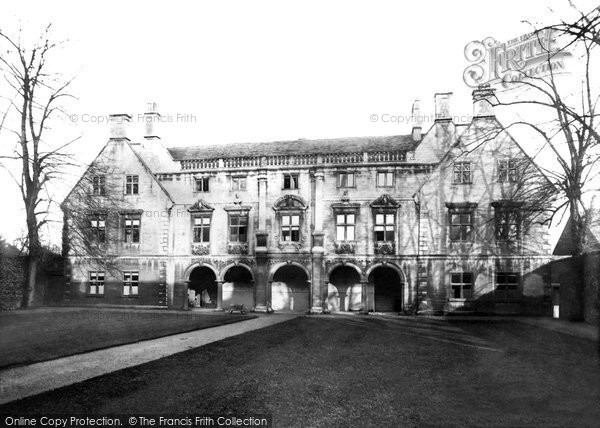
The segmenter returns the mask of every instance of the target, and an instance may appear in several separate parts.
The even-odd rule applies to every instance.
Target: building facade
[[[410,135],[165,148],[155,130],[159,115],[152,105],[146,114],[146,135],[139,141],[127,139],[128,115],[111,115],[111,139],[64,202],[67,267],[66,300],[73,304],[143,305],[176,308],[200,307],[218,309],[241,304],[259,311],[372,311],[381,312],[418,311],[430,313],[461,311],[502,312],[544,312],[551,282],[545,266],[552,257],[545,226],[534,222],[524,226],[516,188],[522,188],[525,178],[523,163],[533,168],[523,150],[502,128],[493,115],[493,91],[484,87],[474,90],[474,116],[468,125],[456,125],[450,114],[451,93],[435,94],[435,122],[426,132],[416,123]],[[76,222],[76,211],[85,216],[85,222]],[[415,102],[413,113],[420,116],[419,103]],[[94,244],[93,254],[84,250]]]

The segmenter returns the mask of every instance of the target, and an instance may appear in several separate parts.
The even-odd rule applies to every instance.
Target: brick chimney
[[[422,125],[423,119],[421,111],[420,100],[415,98],[412,108],[411,119],[413,123],[412,132],[412,137],[415,142],[421,141],[422,135]]]
[[[120,114],[111,114],[109,117],[109,138],[112,140],[124,139],[128,139],[127,134],[128,125],[131,121],[131,115],[122,113]]]
[[[435,121],[452,121],[450,101],[451,103],[452,92],[448,92],[446,93],[437,93],[434,95],[435,109]]]
[[[494,106],[498,104],[497,99],[495,95],[495,89],[491,88],[489,84],[479,85],[472,93],[473,99],[473,114],[474,118],[483,117],[495,117]]]
[[[145,129],[144,138],[148,140],[155,139],[160,139],[157,132],[157,127],[160,122],[161,118],[160,114],[158,112],[158,107],[157,103],[148,101],[146,111],[144,114],[144,119]]]

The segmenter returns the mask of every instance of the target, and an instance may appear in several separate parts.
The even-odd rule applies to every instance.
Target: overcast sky
[[[523,20],[543,23],[552,17],[549,8],[562,9],[567,1],[539,1],[505,0],[496,2],[470,1],[246,1],[120,1],[97,2],[19,1],[2,5],[0,27],[14,31],[20,20],[25,32],[35,34],[48,22],[53,22],[55,38],[70,40],[52,68],[77,77],[71,91],[79,99],[69,104],[69,113],[78,119],[57,124],[55,129],[65,128],[65,134],[82,136],[76,149],[80,163],[89,163],[105,143],[108,135],[107,125],[88,121],[114,112],[142,113],[147,101],[157,101],[162,114],[174,119],[160,131],[166,146],[174,146],[285,139],[400,134],[409,132],[410,125],[370,121],[371,114],[409,116],[413,99],[423,99],[423,114],[430,114],[434,92],[454,91],[454,110],[458,116],[471,114],[470,91],[461,78],[467,64],[463,52],[466,43],[490,36],[505,41],[532,30]],[[14,186],[1,185],[3,199],[14,203],[0,212],[0,233],[12,240],[25,225],[18,218],[21,202]],[[585,11],[598,2],[579,1]],[[6,135],[0,135],[2,145],[11,144]],[[63,196],[67,189],[57,189],[58,196]]]

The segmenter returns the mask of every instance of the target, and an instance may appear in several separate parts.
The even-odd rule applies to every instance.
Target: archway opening
[[[217,287],[216,276],[212,269],[204,266],[197,267],[191,272],[189,280],[188,292],[189,306],[192,307],[213,308],[217,308]]]
[[[242,305],[251,310],[254,306],[254,296],[253,277],[249,270],[241,266],[233,266],[225,272],[223,287],[222,285],[223,306],[226,310],[228,306],[235,305]]]
[[[357,311],[361,309],[361,297],[362,293],[359,273],[353,268],[349,266],[339,266],[332,271],[329,278],[327,300],[327,306],[330,311]]]
[[[402,280],[397,271],[389,267],[382,266],[374,269],[369,276],[369,284],[373,287],[374,293],[374,310],[377,312],[398,312],[402,310],[403,285]]]
[[[305,312],[309,310],[310,288],[307,274],[302,268],[292,265],[286,265],[281,267],[275,272],[271,286],[271,304],[273,309],[277,311],[298,311]]]

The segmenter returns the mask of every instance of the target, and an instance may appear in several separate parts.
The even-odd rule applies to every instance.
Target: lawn
[[[251,332],[145,364],[0,406],[0,414],[32,414],[69,412],[85,414],[134,413],[164,414],[271,413],[276,427],[307,426],[398,426],[402,427],[445,426],[517,426],[562,427],[596,426],[600,416],[600,375],[594,342],[513,321],[479,322],[419,320],[374,317],[304,316],[264,329]]]
[[[255,317],[235,315],[193,312],[123,309],[94,309],[53,308],[0,313],[0,368],[42,361],[108,347],[231,323]]]

